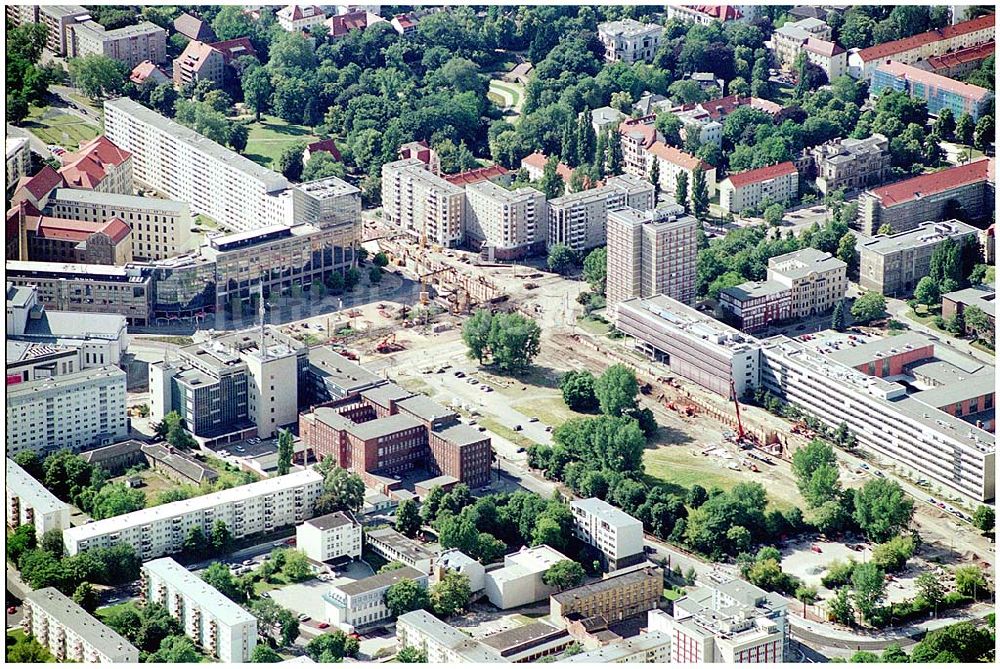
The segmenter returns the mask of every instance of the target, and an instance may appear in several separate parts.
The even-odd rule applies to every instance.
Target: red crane
[[[746,434],[742,424],[740,412],[740,407],[735,387],[735,383],[732,378],[730,381],[730,386],[731,396],[735,406],[737,422],[737,439],[738,443],[744,441]]]

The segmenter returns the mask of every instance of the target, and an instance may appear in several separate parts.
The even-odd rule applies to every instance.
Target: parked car
[[[320,622],[317,626],[318,629],[326,629],[330,627],[329,623],[324,622]]]
[[[519,424],[518,424],[513,427],[514,431],[522,431],[523,427]]]
[[[298,620],[301,622],[306,622],[312,619],[309,615],[303,613],[298,616]]]
[[[7,608],[7,614],[12,614],[16,613],[17,609],[17,607],[15,606],[11,606]]]
[[[815,544],[810,547],[811,551],[815,553],[819,554],[823,552],[821,548]]]

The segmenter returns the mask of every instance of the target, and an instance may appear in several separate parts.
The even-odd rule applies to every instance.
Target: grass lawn
[[[490,81],[489,91],[495,97],[490,99],[499,99],[501,105],[513,108],[519,108],[524,92],[523,86],[519,84],[513,84],[496,79]]]
[[[195,223],[200,227],[208,228],[213,229],[218,229],[219,225],[217,222],[203,214],[198,214],[195,218]]]
[[[685,594],[682,589],[674,588],[664,588],[663,592],[663,596],[670,601],[675,601],[680,598]]]
[[[561,397],[556,396],[549,398],[538,398],[513,404],[513,408],[529,417],[536,417],[544,424],[556,427],[571,419],[593,417],[572,410],[565,404]]]
[[[153,342],[173,344],[179,346],[187,346],[193,344],[193,340],[191,337],[183,336],[175,336],[170,336],[140,337],[136,338]]]
[[[320,139],[306,126],[287,123],[278,117],[263,115],[259,123],[255,122],[248,125],[249,136],[246,148],[243,155],[261,165],[277,171],[278,158],[285,148],[298,142],[309,143]]]
[[[79,148],[80,144],[92,139],[99,134],[99,128],[84,121],[80,117],[62,112],[55,108],[31,106],[29,110],[29,115],[22,125],[47,144],[53,144],[61,146],[72,152]]]
[[[491,418],[483,416],[478,419],[479,424],[485,427],[490,431],[506,439],[519,446],[527,448],[535,445],[532,440]]]
[[[157,498],[162,493],[182,486],[176,482],[172,481],[158,472],[151,469],[146,469],[138,473],[144,484],[139,490],[145,494],[147,507],[153,506],[157,505]],[[124,482],[129,476],[123,476],[111,480],[114,482]]]
[[[580,317],[577,322],[577,325],[589,333],[601,336],[606,335],[611,331],[611,327],[607,322],[588,317]]]
[[[94,615],[103,622],[107,621],[109,617],[121,610],[133,605],[131,602],[124,602],[122,603],[99,608],[96,610]]]
[[[69,94],[69,96],[72,100],[98,114],[102,113],[102,105],[91,100],[86,96],[78,94]]]
[[[6,653],[10,653],[13,647],[28,641],[28,636],[20,627],[7,630],[6,635]],[[56,663],[55,657],[43,646],[42,652],[36,657],[40,662],[49,663]]]

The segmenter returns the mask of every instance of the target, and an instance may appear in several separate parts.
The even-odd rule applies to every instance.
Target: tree
[[[954,114],[950,108],[944,108],[938,112],[938,118],[933,127],[936,134],[944,140],[949,140],[953,138],[956,128],[956,124]]]
[[[64,543],[61,529],[53,528],[44,533],[41,540],[40,547],[44,550],[50,553],[57,558],[63,557],[64,553]]]
[[[407,579],[398,582],[389,587],[385,593],[385,605],[394,617],[416,610],[430,608],[430,599],[427,589],[413,580]]]
[[[200,527],[194,526],[189,529],[187,534],[183,543],[183,549],[188,552],[195,554],[204,554],[206,551],[206,540],[203,532]]]
[[[888,541],[878,545],[873,549],[871,561],[885,571],[890,573],[898,571],[904,567],[908,559],[913,556],[916,549],[916,543],[912,535],[894,537]]]
[[[800,491],[811,508],[816,508],[835,497],[840,490],[836,457],[830,444],[821,440],[816,439],[794,452],[792,459],[792,472],[795,477]]]
[[[648,178],[649,182],[654,186],[654,206],[657,204],[660,187],[660,175],[659,160],[654,158],[651,165]],[[678,203],[686,206],[686,202],[682,202],[678,199]]]
[[[493,365],[502,372],[516,374],[525,370],[540,350],[540,340],[541,330],[535,321],[516,312],[498,314],[493,317],[489,337],[489,347]]]
[[[13,533],[7,535],[6,542],[6,555],[9,561],[15,564],[19,564],[21,555],[35,548],[37,539],[33,523],[19,526]]]
[[[972,118],[967,112],[963,112],[959,117],[956,123],[955,132],[955,138],[958,143],[965,145],[971,145],[973,142],[973,136],[975,131],[976,125]]]
[[[560,197],[563,193],[565,189],[565,184],[562,175],[558,173],[559,157],[556,155],[552,155],[547,159],[539,185],[547,200],[551,200]]]
[[[283,659],[278,653],[265,643],[258,643],[254,648],[250,660],[251,663],[277,663],[282,661]]]
[[[954,569],[955,586],[956,590],[963,595],[970,596],[977,600],[980,592],[987,589],[987,584],[981,568],[977,565],[962,565]]]
[[[32,450],[25,450],[18,453],[13,459],[27,474],[38,481],[42,480],[44,476],[43,461],[37,452]]]
[[[205,569],[200,575],[204,581],[228,598],[239,603],[247,600],[246,593],[239,588],[231,571],[225,564],[218,562],[214,562]]]
[[[688,175],[686,171],[679,171],[676,178],[675,201],[686,209],[689,205],[688,184]],[[658,164],[658,161],[654,160],[654,164]]]
[[[488,310],[479,309],[464,323],[462,331],[462,337],[468,349],[468,356],[478,360],[480,365],[484,364],[489,354],[489,338],[491,330],[493,316]]]
[[[98,594],[90,583],[85,581],[79,584],[74,591],[72,597],[73,601],[83,609],[89,613],[93,613],[97,608],[100,603],[100,598]]]
[[[884,478],[877,478],[869,481],[855,493],[855,503],[854,520],[871,541],[885,542],[908,526],[912,517],[914,508],[912,499],[906,496],[899,484]]]
[[[893,234],[893,229],[889,223],[884,223],[880,225],[877,231],[877,235],[889,235]]]
[[[346,171],[344,164],[339,162],[331,153],[324,151],[314,153],[306,163],[303,171],[302,178],[303,181],[311,181],[335,176],[341,178],[345,177]]]
[[[298,181],[302,174],[304,168],[303,161],[303,153],[305,149],[305,145],[301,142],[297,142],[285,148],[279,156],[278,165],[280,172],[287,178],[292,181]]]
[[[406,536],[412,538],[419,532],[421,525],[421,520],[416,504],[413,500],[407,499],[401,502],[396,511],[395,529]]]
[[[254,111],[256,121],[260,122],[261,114],[269,110],[271,97],[273,93],[273,87],[270,74],[266,68],[256,65],[245,72],[241,80],[242,91],[246,105]]]
[[[290,431],[283,429],[279,431],[278,444],[278,454],[277,475],[282,476],[288,474],[290,470],[294,451],[294,437]]]
[[[938,606],[944,601],[945,589],[939,577],[932,572],[927,571],[919,575],[916,581],[916,587],[921,597],[930,605],[934,608],[936,618]]]
[[[831,328],[839,332],[843,332],[846,326],[845,323],[845,313],[842,300],[838,300],[835,305],[834,308],[831,321]]]
[[[128,69],[123,62],[99,54],[90,54],[81,58],[74,58],[69,60],[69,72],[74,85],[92,100],[97,101],[122,93],[129,75]]]
[[[847,232],[839,240],[836,254],[837,258],[844,262],[848,265],[848,273],[852,276],[856,276],[858,270],[859,258],[859,254],[856,247],[856,238],[854,234]],[[843,211],[847,210],[846,206]]]
[[[687,505],[695,509],[701,506],[708,498],[708,494],[704,487],[698,484],[694,484],[688,491],[685,501],[686,501]]]
[[[978,627],[974,622],[961,622],[928,632],[924,639],[913,648],[911,659],[912,663],[963,662],[967,663],[992,662],[995,651],[994,633],[991,626]]]
[[[827,612],[831,619],[842,624],[853,625],[854,621],[854,607],[851,598],[849,589],[846,587],[841,587],[836,592],[833,597],[828,600],[827,607]]]
[[[466,575],[448,570],[438,583],[433,586],[430,593],[430,601],[435,615],[442,617],[449,617],[464,611],[468,605],[471,598],[469,579]]]
[[[592,291],[603,295],[605,292],[605,288],[607,272],[607,247],[600,247],[591,251],[584,259],[583,270],[584,277],[590,285]]]
[[[236,152],[241,153],[245,150],[248,141],[249,133],[246,125],[242,123],[236,123],[232,125],[229,137],[229,144]]]
[[[575,253],[566,245],[558,242],[551,247],[548,254],[547,263],[549,270],[562,275],[568,274],[573,268],[576,260]]]
[[[564,401],[570,409],[579,412],[589,412],[595,410],[599,405],[595,392],[595,379],[592,373],[586,370],[577,372],[568,372],[561,378],[560,387]]]
[[[940,289],[936,281],[929,276],[924,276],[919,281],[914,291],[914,298],[918,303],[930,306],[940,303]]]
[[[995,121],[993,116],[988,114],[981,117],[975,126],[973,144],[975,148],[981,151],[986,152],[994,140],[995,134]]]
[[[275,602],[271,599],[254,599],[249,602],[248,607],[250,611],[258,620],[258,630],[261,635],[272,640],[276,630],[280,636],[276,641],[282,646],[288,646],[299,636],[299,623],[295,615]]]
[[[113,517],[136,511],[145,508],[146,502],[145,492],[126,486],[123,482],[105,485],[94,495],[90,514],[95,520],[99,520]]]
[[[693,171],[693,183],[691,199],[691,208],[693,214],[699,221],[703,221],[707,219],[709,208],[709,201],[706,177],[702,168],[699,164]]]
[[[778,227],[781,225],[785,211],[784,207],[780,204],[775,203],[768,206],[764,213],[764,221],[771,227]]]
[[[150,660],[154,662],[167,664],[190,663],[199,663],[201,660],[201,656],[194,645],[192,641],[185,636],[179,635],[173,635],[164,638],[160,645],[158,650],[151,656]]]
[[[620,416],[636,407],[636,398],[639,388],[634,369],[620,363],[611,366],[594,382],[594,392],[599,404],[602,413],[609,416]]]
[[[316,502],[316,515],[342,511],[356,511],[360,509],[364,500],[364,483],[358,475],[341,468],[335,466],[326,471],[324,483],[324,492]]]
[[[851,314],[854,320],[859,323],[867,323],[882,317],[885,313],[886,307],[886,302],[885,298],[882,294],[872,291],[870,291],[857,298],[851,308]]]
[[[389,265],[389,260],[387,255],[384,251],[380,251],[373,256],[372,261],[373,265],[380,268],[384,268]]]
[[[583,583],[586,575],[582,566],[574,560],[567,559],[558,561],[551,566],[543,573],[542,580],[544,584],[558,588],[561,590],[577,586]]]
[[[6,661],[9,663],[44,663],[56,661],[47,648],[43,647],[34,637],[23,637],[15,643],[14,637],[8,635],[6,638]]]
[[[995,512],[991,507],[981,504],[974,510],[973,519],[973,525],[983,532],[993,532],[995,525]]]
[[[410,646],[403,646],[396,654],[396,661],[400,663],[427,663],[428,661],[426,651]]]

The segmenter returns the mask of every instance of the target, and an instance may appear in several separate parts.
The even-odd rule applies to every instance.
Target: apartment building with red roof
[[[287,32],[298,32],[304,30],[308,30],[325,22],[326,16],[322,8],[314,5],[289,5],[278,10],[275,14],[278,24]]]
[[[39,210],[43,209],[48,202],[50,195],[56,188],[63,187],[65,183],[63,176],[49,165],[46,165],[34,175],[21,177],[16,186],[11,198],[11,204],[16,205],[22,202],[28,202]]]
[[[994,98],[993,92],[985,88],[953,79],[909,65],[890,60],[876,68],[871,80],[870,94],[873,99],[886,90],[902,91],[913,98],[926,101],[928,113],[937,116],[943,109],[950,109],[956,119],[966,112],[975,121],[987,113]]]
[[[363,31],[376,23],[386,21],[376,14],[368,11],[360,10],[356,10],[342,14],[333,16],[326,20],[325,25],[331,40],[336,40],[346,36],[351,32],[358,30]]]
[[[715,22],[749,21],[756,17],[759,8],[752,5],[667,5],[667,18],[705,25]]]
[[[980,220],[988,217],[994,206],[995,173],[993,159],[982,159],[977,161],[944,169],[866,191],[859,198],[859,224],[863,233],[872,236],[884,225],[888,225],[894,234],[914,229],[924,221],[939,221],[954,218],[960,213],[962,220]]]
[[[134,67],[130,74],[130,80],[139,87],[148,80],[152,81],[154,85],[158,85],[170,82],[170,78],[155,64],[148,60],[146,60]]]
[[[623,120],[619,126],[619,133],[621,137],[621,142],[624,171],[640,178],[646,178],[647,161],[646,152],[657,140],[662,141],[663,137],[658,132],[655,127],[656,114],[652,114],[643,117]]]
[[[785,203],[793,201],[798,197],[799,181],[798,171],[791,161],[730,175],[719,185],[720,197],[720,205],[725,212],[737,214],[748,208],[758,208],[767,203]]]
[[[692,155],[660,141],[655,141],[647,151],[647,167],[645,174],[650,174],[653,160],[659,162],[659,186],[660,190],[672,196],[676,192],[677,178],[682,173],[687,174],[689,198],[693,192],[694,176],[695,169],[700,167],[705,177],[709,200],[714,197],[716,190],[716,168]]]
[[[328,153],[338,162],[342,162],[342,157],[333,139],[327,139],[309,143],[306,147],[303,153],[303,163],[307,163],[315,155],[319,153]]]
[[[190,41],[182,53],[173,63],[173,79],[176,86],[183,86],[188,83],[196,83],[203,80],[212,81],[220,88],[224,85],[226,64],[222,52],[214,48],[209,44],[198,41]]]
[[[106,136],[102,135],[81,146],[77,152],[62,156],[62,167],[59,171],[68,187],[109,193],[129,195],[133,192],[132,154],[116,146]]]
[[[231,67],[235,60],[243,56],[250,56],[257,57],[257,52],[248,38],[244,37],[235,38],[235,39],[213,42],[209,46],[221,54],[226,65]]]
[[[930,58],[925,61],[921,61],[915,64],[916,67],[944,76],[954,78],[962,76],[979,68],[984,61],[995,53],[995,40],[985,43]]]
[[[984,16],[898,40],[862,49],[850,57],[852,76],[865,80],[870,79],[876,68],[889,60],[911,64],[987,42],[995,40],[995,14],[989,14]]]
[[[445,180],[455,185],[464,186],[480,183],[484,181],[499,182],[504,182],[509,184],[512,180],[509,170],[499,165],[493,165],[491,166],[478,168],[455,174],[444,175]]]

